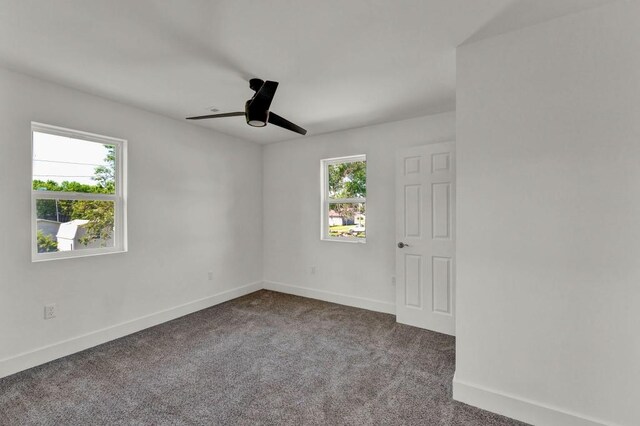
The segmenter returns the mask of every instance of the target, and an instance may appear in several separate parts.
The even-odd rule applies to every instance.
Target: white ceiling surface
[[[178,119],[208,113],[211,106],[223,112],[240,111],[253,93],[247,83],[252,76],[281,82],[271,107],[273,111],[307,129],[312,135],[454,110],[455,106],[455,48],[462,43],[503,32],[604,3],[610,0],[223,0],[170,1],[166,0],[0,0],[0,62],[6,67]],[[275,126],[250,128],[241,116],[195,122],[230,135],[261,143],[303,137]]]

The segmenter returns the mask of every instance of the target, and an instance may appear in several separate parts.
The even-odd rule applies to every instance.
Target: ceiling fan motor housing
[[[256,127],[262,127],[266,126],[268,119],[268,110],[264,110],[255,108],[250,108],[251,100],[250,100],[245,103],[245,115],[247,123],[251,126]]]
[[[261,88],[264,83],[264,80],[257,78],[253,78],[249,80],[249,84],[250,88],[251,89],[256,92]]]

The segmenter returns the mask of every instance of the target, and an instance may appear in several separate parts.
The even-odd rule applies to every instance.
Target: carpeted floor
[[[454,338],[396,323],[393,316],[267,291],[260,291],[252,294],[0,380],[0,424],[5,425],[150,425],[181,424],[190,425],[323,424],[330,425],[405,424],[428,425],[515,425],[520,423],[451,400],[451,383],[454,370]]]

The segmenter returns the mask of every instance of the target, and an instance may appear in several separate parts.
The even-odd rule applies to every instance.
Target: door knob
[[[405,247],[409,247],[409,245],[405,243],[401,242],[400,241],[397,245],[397,247],[401,249]]]

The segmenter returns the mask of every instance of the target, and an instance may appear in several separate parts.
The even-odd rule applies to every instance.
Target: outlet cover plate
[[[45,320],[52,319],[56,317],[56,304],[49,304],[44,306],[44,318]]]

